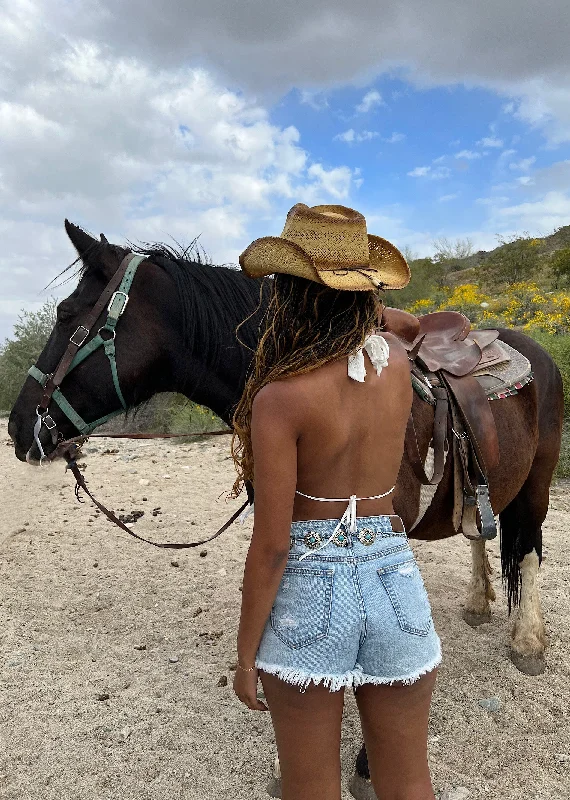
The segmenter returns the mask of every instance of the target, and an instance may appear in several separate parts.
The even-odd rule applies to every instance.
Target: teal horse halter
[[[44,393],[36,411],[37,418],[34,427],[34,438],[40,453],[42,464],[46,457],[40,439],[40,433],[42,425],[49,429],[54,445],[63,438],[48,410],[51,399],[55,402],[81,435],[88,436],[97,426],[128,409],[121,388],[116,364],[115,349],[116,326],[128,303],[130,289],[138,267],[147,256],[130,254],[124,258],[94,307],[83,324],[79,325],[69,340],[67,348],[54,372],[46,375],[34,365],[29,369],[28,374],[40,383],[44,389]],[[60,390],[60,384],[67,375],[101,346],[109,360],[114,387],[122,407],[88,423],[78,414]],[[104,325],[100,327],[95,337],[87,342],[92,329],[106,305],[108,313]]]
[[[158,543],[144,538],[130,530],[124,522],[97,500],[90,491],[77,463],[77,455],[82,444],[95,428],[128,408],[120,386],[115,357],[115,346],[116,326],[129,301],[129,292],[138,267],[147,256],[128,254],[121,263],[91,311],[70,338],[66,350],[53,373],[46,374],[33,365],[27,373],[42,385],[44,393],[36,409],[36,422],[34,426],[34,438],[40,454],[40,465],[45,461],[51,462],[57,455],[63,455],[76,481],[75,491],[78,501],[80,490],[84,491],[98,508],[112,522],[134,538],[159,548],[184,549],[203,545],[223,533],[240,515],[249,503],[249,498],[214,535],[198,542],[182,543]],[[122,407],[88,424],[73,408],[61,392],[59,387],[64,378],[99,347],[103,347],[109,360],[115,389]],[[81,435],[73,439],[64,440],[48,410],[52,398]],[[55,448],[47,457],[40,440],[42,424],[50,433]],[[87,342],[92,329],[107,305],[107,320],[93,338]],[[181,434],[134,434],[124,438],[170,438]],[[227,431],[218,431],[199,435],[218,435],[227,433]]]

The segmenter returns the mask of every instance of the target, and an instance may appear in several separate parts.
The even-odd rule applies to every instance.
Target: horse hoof
[[[511,649],[510,656],[512,662],[518,670],[524,674],[531,676],[536,676],[544,673],[546,666],[545,659],[541,656],[525,656]]]
[[[349,786],[349,791],[356,800],[378,800],[377,796],[373,788],[371,780],[362,777],[355,772]]]
[[[491,614],[490,610],[482,614],[477,613],[466,609],[464,609],[462,613],[463,620],[471,627],[475,628],[483,624],[491,622]]]
[[[270,797],[275,798],[282,798],[281,779],[273,778],[270,782],[267,787],[267,792]]]

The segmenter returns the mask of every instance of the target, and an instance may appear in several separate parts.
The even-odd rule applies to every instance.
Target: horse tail
[[[516,499],[499,514],[500,524],[500,543],[502,578],[503,585],[508,605],[508,614],[511,614],[513,606],[517,607],[520,603],[522,583],[522,577],[520,563],[525,555],[522,551],[521,544],[521,529],[517,522]]]

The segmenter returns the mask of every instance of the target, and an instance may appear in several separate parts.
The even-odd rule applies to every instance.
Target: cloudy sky
[[[479,0],[474,4],[451,0],[312,0],[311,4],[294,0],[164,0],[1,0],[0,5],[0,340],[9,335],[20,308],[36,308],[47,298],[42,288],[74,257],[62,227],[65,216],[98,235],[102,230],[111,241],[176,239],[186,243],[200,233],[203,246],[216,263],[235,262],[240,251],[257,235],[279,234],[286,210],[296,201],[351,204],[366,214],[369,230],[421,254],[430,254],[435,237],[470,237],[478,248],[493,248],[498,233],[546,234],[570,221],[570,13],[565,0]]]

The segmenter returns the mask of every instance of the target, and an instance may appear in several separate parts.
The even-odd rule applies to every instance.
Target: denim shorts
[[[437,666],[441,659],[441,645],[433,624],[429,601],[413,554],[399,518],[387,516],[358,517],[356,534],[342,528],[333,541],[321,548],[338,525],[338,520],[320,520],[293,522],[291,529],[291,549],[281,583],[257,653],[256,667],[304,689],[311,683],[321,684],[333,691],[365,684],[412,683]],[[392,520],[400,522],[393,530]]]

